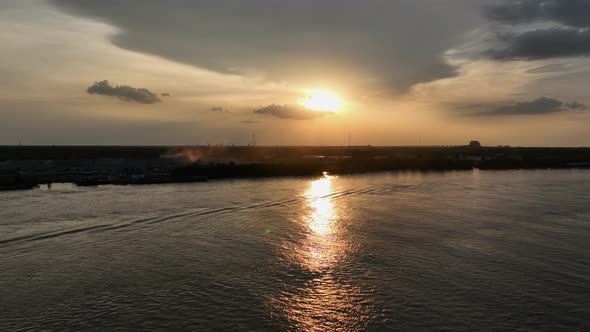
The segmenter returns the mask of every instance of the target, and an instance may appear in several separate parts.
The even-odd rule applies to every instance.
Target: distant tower
[[[253,132],[252,137],[252,144],[255,148],[256,144],[256,136],[255,132]]]
[[[351,132],[349,132],[348,143],[349,149],[351,146]]]

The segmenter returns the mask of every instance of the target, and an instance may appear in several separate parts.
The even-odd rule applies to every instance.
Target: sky
[[[590,146],[590,29],[590,0],[321,0],[166,0],[0,0],[0,145],[248,145],[255,131],[258,145],[348,145],[349,133],[353,145],[462,145],[476,138],[484,145],[539,146]],[[327,99],[332,103],[324,109],[309,107]]]

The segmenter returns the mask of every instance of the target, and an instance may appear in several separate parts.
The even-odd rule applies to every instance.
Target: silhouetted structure
[[[23,146],[0,146],[0,172],[5,172],[2,181],[6,188],[26,188],[41,184],[68,182],[84,184],[134,184],[192,182],[218,178],[266,177],[279,176],[312,176],[326,172],[338,174],[404,170],[469,170],[473,168],[488,169],[579,168],[590,168],[590,148],[537,148],[483,147],[475,141],[468,146],[426,147],[373,147],[369,146],[317,147],[226,147],[220,146],[164,147]]]
[[[475,149],[478,149],[482,147],[479,141],[475,140],[471,140],[473,141],[470,141],[469,146],[468,144],[469,148]]]

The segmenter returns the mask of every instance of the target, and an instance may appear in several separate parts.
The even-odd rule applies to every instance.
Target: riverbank
[[[405,170],[429,171],[464,170],[476,168],[483,170],[590,168],[590,148],[527,148],[454,146],[446,147],[229,147],[41,147],[0,147],[0,190],[29,189],[42,184],[61,183],[74,183],[82,186],[148,184],[199,182],[212,179],[249,178],[322,175],[325,171],[331,174],[351,174]]]

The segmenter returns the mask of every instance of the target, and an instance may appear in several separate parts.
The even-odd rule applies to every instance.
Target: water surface
[[[353,331],[362,330],[590,330],[590,170],[533,171],[421,173],[403,172],[353,176],[226,181],[173,185],[82,188],[55,184],[51,190],[0,192],[0,331],[39,329],[59,331],[125,329]]]

